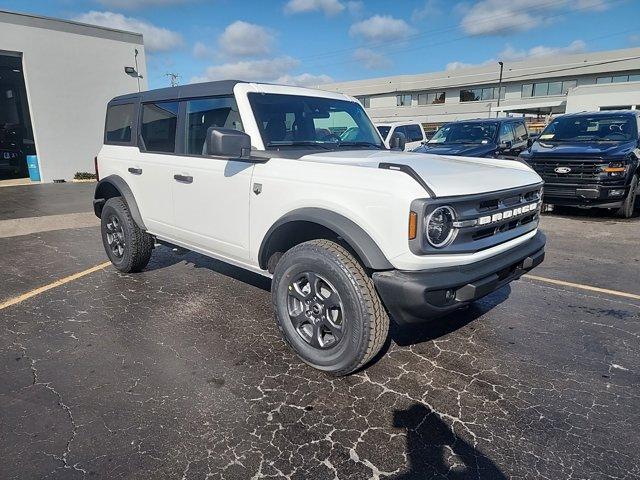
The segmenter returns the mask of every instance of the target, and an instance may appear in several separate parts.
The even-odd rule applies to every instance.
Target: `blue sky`
[[[508,62],[532,56],[554,55],[559,52],[580,52],[640,46],[640,0],[634,0],[331,0],[112,0],[0,0],[0,9],[71,19],[129,30],[140,31],[145,35],[149,86],[154,88],[168,85],[167,72],[180,74],[180,83],[228,78],[312,85],[322,83],[380,76],[436,71],[501,60]]]

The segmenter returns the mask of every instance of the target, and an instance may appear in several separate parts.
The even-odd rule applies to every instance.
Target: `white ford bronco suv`
[[[420,322],[457,310],[517,278],[543,261],[545,237],[538,227],[542,188],[541,178],[525,164],[513,161],[439,156],[390,150],[355,97],[303,88],[231,81],[221,81],[161,89],[117,97],[108,103],[104,144],[95,161],[100,178],[95,191],[94,210],[100,221],[105,252],[119,271],[138,272],[147,265],[155,245],[164,244],[197,252],[272,278],[272,296],[278,326],[287,342],[307,364],[335,375],[345,375],[363,366],[377,354],[387,338],[390,318],[401,324]],[[340,134],[351,128],[348,142]],[[402,149],[400,136],[394,147]]]

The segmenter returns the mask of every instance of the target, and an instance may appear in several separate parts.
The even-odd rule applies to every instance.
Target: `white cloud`
[[[203,42],[196,42],[193,47],[193,54],[196,58],[201,59],[206,59],[210,57],[212,52],[211,51]]]
[[[276,79],[274,83],[291,85],[298,86],[318,86],[324,84],[330,83],[334,80],[330,76],[326,75],[315,75],[307,73],[296,75],[284,75]]]
[[[507,2],[503,0],[480,0],[470,6],[465,6],[462,20],[460,25],[464,32],[470,35],[504,35],[531,30],[537,27],[550,24],[553,16],[557,16],[558,12],[567,11],[601,11],[609,8],[608,0],[557,0],[553,2],[546,2],[541,4],[541,0],[511,0]]]
[[[362,64],[366,69],[373,70],[381,70],[390,67],[392,63],[390,59],[378,51],[366,48],[359,48],[353,52],[353,58]]]
[[[563,47],[552,47],[541,45],[536,46],[529,49],[516,49],[508,45],[497,57],[506,61],[514,61],[523,60],[529,58],[536,58],[556,55],[561,54],[570,54],[581,53],[585,51],[587,47],[585,42],[581,40],[575,40],[568,45]]]
[[[509,45],[494,58],[489,59],[479,63],[474,64],[456,61],[447,63],[446,70],[454,70],[485,66],[493,64],[497,64],[498,60],[502,60],[506,62],[520,61],[532,58],[542,58],[555,55],[564,54],[574,54],[583,52],[587,50],[587,46],[585,42],[581,40],[576,40],[565,46],[555,47],[540,45],[527,49],[516,49]]]
[[[440,0],[425,0],[422,6],[413,10],[412,17],[411,17],[413,22],[418,22],[441,14],[442,12],[440,4]]]
[[[289,0],[284,8],[285,13],[291,14],[306,13],[316,11],[321,11],[328,16],[332,16],[340,13],[347,8],[344,3],[339,0]]]
[[[226,27],[224,31],[218,39],[218,43],[223,53],[229,56],[240,57],[264,55],[269,53],[274,42],[274,34],[267,29],[258,25],[242,21],[236,21]]]
[[[126,9],[134,9],[175,5],[185,3],[191,0],[98,0],[100,4],[109,8]]]
[[[395,18],[387,15],[375,15],[367,19],[356,23],[350,26],[349,35],[359,37],[369,41],[386,41],[402,39],[413,33],[414,29],[407,24],[404,20]]]
[[[212,66],[208,67],[202,75],[191,79],[191,83],[228,79],[238,79],[251,81],[281,83],[295,85],[317,85],[332,82],[331,76],[323,75],[316,75],[308,73],[304,73],[296,75],[291,72],[301,64],[298,60],[288,56],[282,56],[269,59],[241,61]]]
[[[91,11],[73,18],[76,21],[111,28],[139,33],[143,33],[145,47],[147,51],[151,52],[156,51],[165,51],[173,49],[183,45],[183,40],[180,34],[165,28],[159,27],[145,21],[131,17],[127,17],[119,13],[107,12]]]

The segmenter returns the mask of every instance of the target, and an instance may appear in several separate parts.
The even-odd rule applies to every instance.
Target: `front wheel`
[[[638,198],[639,182],[639,176],[635,175],[632,179],[629,192],[623,204],[617,213],[625,218],[632,218],[634,215]]]
[[[371,279],[353,256],[339,244],[328,240],[314,240],[297,245],[286,252],[277,264],[272,283],[272,296],[278,325],[285,339],[303,361],[315,368],[337,376],[349,374],[366,364],[380,351],[388,335],[389,320]]]

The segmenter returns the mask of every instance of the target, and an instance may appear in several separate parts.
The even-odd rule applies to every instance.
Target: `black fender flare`
[[[93,203],[96,216],[101,217],[102,209],[107,199],[117,196],[121,196],[127,205],[133,219],[136,223],[143,231],[147,230],[145,226],[134,196],[129,186],[123,178],[117,175],[110,175],[99,181],[96,186]]]
[[[269,259],[265,258],[272,235],[281,227],[291,222],[304,221],[320,225],[333,231],[340,237],[354,250],[366,267],[375,270],[389,270],[394,268],[374,240],[358,225],[347,217],[332,211],[320,208],[310,207],[294,210],[284,215],[273,224],[265,235],[261,243],[258,254],[258,260],[261,268],[265,269]]]

